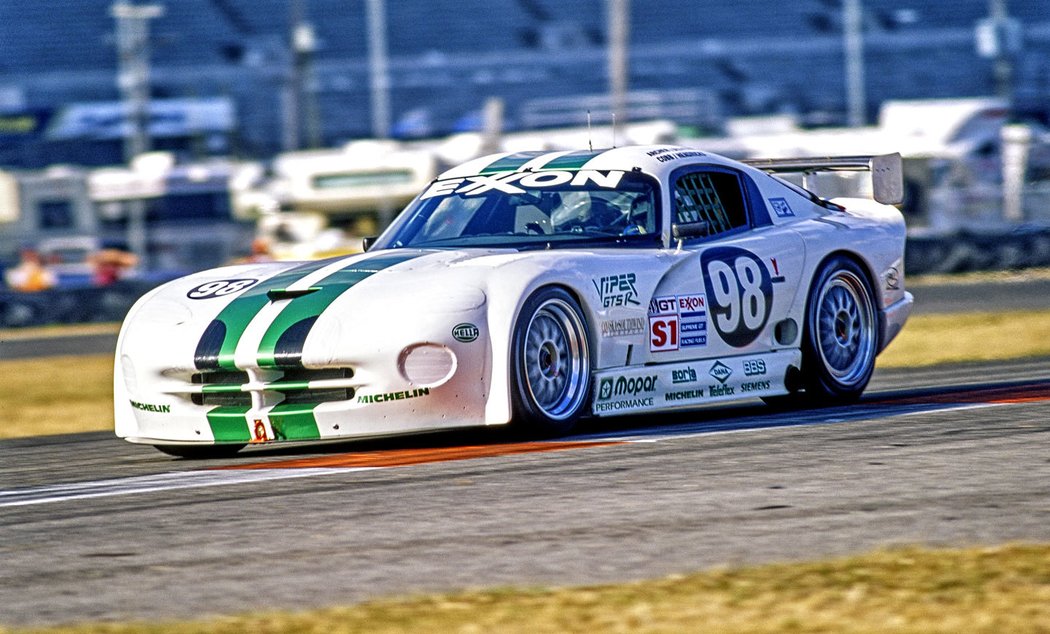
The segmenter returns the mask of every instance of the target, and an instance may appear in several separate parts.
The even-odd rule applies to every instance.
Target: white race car
[[[459,427],[513,424],[534,435],[566,434],[581,417],[684,409],[750,398],[840,403],[858,399],[870,379],[876,356],[901,330],[913,304],[903,280],[904,223],[900,212],[901,178],[900,155],[739,162],[681,146],[644,146],[590,151],[505,153],[479,158],[443,173],[419,195],[365,253],[330,260],[252,264],[206,271],[168,283],[144,296],[129,313],[120,334],[115,366],[116,435],[181,457],[231,453],[248,444],[353,438]],[[774,174],[797,171],[810,175],[831,170],[871,170],[870,196],[825,199]]]

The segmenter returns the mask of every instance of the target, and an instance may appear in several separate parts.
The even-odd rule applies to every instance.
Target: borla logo
[[[697,378],[696,372],[691,366],[686,368],[672,370],[672,381],[674,384],[689,383],[696,382]]]
[[[710,368],[709,374],[723,384],[725,383],[732,373],[731,369],[720,361],[718,361]]]
[[[599,392],[599,400],[605,400],[609,399],[612,395],[613,387],[613,380],[610,378],[606,378],[601,381]]]

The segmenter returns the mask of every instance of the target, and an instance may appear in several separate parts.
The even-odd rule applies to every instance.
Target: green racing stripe
[[[231,442],[246,443],[251,441],[251,434],[245,417],[250,408],[246,406],[219,406],[207,412],[207,418],[216,442]]]
[[[258,313],[270,302],[283,301],[289,302],[268,329],[261,343],[259,357],[265,368],[277,365],[276,356],[282,336],[289,334],[285,341],[293,348],[292,353],[301,353],[301,346],[312,324],[308,319],[315,318],[341,294],[358,282],[383,269],[419,256],[418,252],[382,255],[361,261],[348,262],[346,267],[326,277],[304,294],[287,293],[287,287],[335,261],[331,259],[310,262],[281,273],[250,288],[231,301],[219,314],[202,336],[195,359],[198,368],[236,370],[235,353],[245,330]],[[298,330],[289,332],[298,324]]]
[[[282,404],[272,407],[267,416],[275,437],[269,440],[283,441],[298,440],[316,440],[321,437],[314,413],[317,404]],[[251,408],[246,406],[220,406],[209,411],[206,415],[216,443],[247,443],[252,441],[252,426],[246,417]]]
[[[568,153],[534,151],[513,153],[500,158],[478,172],[483,175],[515,171],[530,163],[534,169],[559,169],[566,170],[580,169],[590,160],[603,153],[606,150],[581,150]],[[550,160],[544,163],[537,161],[546,155],[550,156]]]
[[[514,171],[518,169],[528,162],[540,156],[542,156],[543,152],[532,151],[513,153],[498,159],[481,170],[479,174],[490,174],[504,172]]]
[[[572,152],[555,158],[543,166],[543,169],[579,169],[592,159],[603,153],[604,150],[593,151],[591,150],[581,150]]]
[[[282,404],[274,407],[269,414],[269,418],[276,440],[315,440],[320,438],[320,432],[314,414],[317,404]]]
[[[281,273],[250,288],[231,301],[219,314],[213,322],[222,324],[222,340],[218,348],[215,358],[202,359],[197,362],[198,367],[204,370],[206,366],[231,370],[235,370],[234,355],[239,340],[245,329],[258,312],[270,301],[268,294],[271,290],[282,289],[304,277],[332,263],[331,259],[310,262]]]
[[[384,269],[417,257],[419,253],[390,253],[352,264],[319,281],[317,291],[294,299],[282,300],[288,303],[268,328],[260,343],[258,354],[259,367],[273,367],[284,365],[301,354],[305,338],[317,317],[337,298],[359,282]]]

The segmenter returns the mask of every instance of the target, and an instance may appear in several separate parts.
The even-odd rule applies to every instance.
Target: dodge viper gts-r
[[[644,146],[598,150],[504,153],[475,159],[439,175],[362,254],[318,261],[247,264],[202,272],[166,284],[143,297],[128,314],[120,335],[115,366],[116,435],[181,456],[229,453],[249,444],[362,437],[458,427],[512,424],[538,436],[564,434],[582,417],[684,409],[753,398],[843,403],[858,399],[871,377],[876,355],[900,332],[913,304],[903,280],[904,221],[894,205],[901,200],[900,156],[735,161],[683,146]],[[863,194],[825,198],[811,182],[816,176],[842,190],[862,184]]]

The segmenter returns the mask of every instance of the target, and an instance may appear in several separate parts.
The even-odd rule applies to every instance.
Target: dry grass
[[[45,435],[109,429],[113,428],[112,393],[113,355],[90,355],[7,361],[0,362],[0,383],[3,387],[2,407],[6,421],[0,427],[0,439],[36,435]]]
[[[955,314],[916,315],[910,319],[902,332],[878,358],[878,367],[910,367],[972,361],[986,361],[1050,355],[1050,311],[1010,311]]]
[[[1032,633],[1050,631],[1050,545],[1011,545],[998,547],[945,550],[906,548],[835,560],[720,570],[620,585],[551,589],[502,589],[379,601],[306,613],[260,613],[184,623],[87,625],[75,628],[46,629],[38,632],[86,634],[90,632],[244,633],[322,632],[327,633],[476,633],[663,632],[818,633]]]

